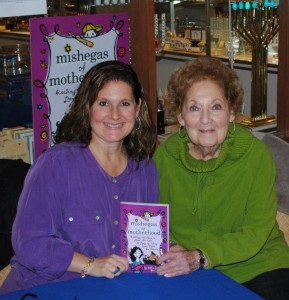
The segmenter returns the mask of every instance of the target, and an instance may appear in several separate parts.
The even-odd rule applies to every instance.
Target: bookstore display
[[[166,29],[165,36],[166,42],[164,45],[162,55],[169,54],[173,54],[181,56],[198,55],[203,55],[217,57],[221,59],[228,59],[230,52],[234,51],[234,59],[243,62],[252,62],[252,45],[248,40],[237,28],[233,28],[233,11],[237,7],[246,18],[251,13],[255,13],[257,7],[262,7],[266,20],[260,20],[260,25],[264,26],[264,21],[268,21],[273,14],[273,12],[279,5],[279,0],[274,0],[270,1],[256,0],[245,1],[233,0],[229,2],[225,0],[183,0],[179,1],[156,1],[156,13],[158,17],[159,27],[165,18]],[[269,40],[267,58],[269,63],[273,65],[278,65],[278,36],[275,31],[273,39]],[[276,23],[276,17],[274,22]]]

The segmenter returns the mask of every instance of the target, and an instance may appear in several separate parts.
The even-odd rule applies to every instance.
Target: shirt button
[[[113,183],[117,183],[117,179],[113,178],[112,182],[113,180]]]
[[[114,223],[116,225],[120,224],[119,223],[118,220],[115,220]]]
[[[114,199],[118,200],[117,199],[119,198],[118,195],[114,195]]]
[[[96,215],[98,216],[95,216],[95,219],[98,220],[100,219],[100,216]]]
[[[116,245],[114,244],[112,244],[111,248],[114,249],[116,248]]]
[[[73,217],[69,217],[69,219],[67,219],[71,222],[75,220],[74,219]]]

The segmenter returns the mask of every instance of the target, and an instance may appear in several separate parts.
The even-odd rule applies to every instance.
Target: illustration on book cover
[[[164,204],[138,203],[128,202],[120,202],[120,209],[121,235],[121,254],[127,257],[130,265],[129,272],[140,273],[155,273],[157,265],[156,264],[157,257],[168,251],[169,217],[169,210],[168,205]]]

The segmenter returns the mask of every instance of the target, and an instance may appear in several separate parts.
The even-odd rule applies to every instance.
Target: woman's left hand
[[[199,269],[199,264],[200,256],[198,251],[192,250],[187,250],[180,245],[176,244],[176,245],[170,247],[170,252],[164,254],[157,259],[157,264],[159,265],[157,269],[157,274],[166,276],[167,277],[172,277],[180,275],[188,274],[194,271]]]

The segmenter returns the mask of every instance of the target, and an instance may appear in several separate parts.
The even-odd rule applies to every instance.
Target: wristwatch
[[[199,259],[198,264],[199,262],[199,266],[198,270],[199,270],[203,269],[206,263],[206,259],[202,251],[198,249],[195,250],[199,253]]]

